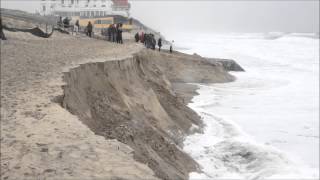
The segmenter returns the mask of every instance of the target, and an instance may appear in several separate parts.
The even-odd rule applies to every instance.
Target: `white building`
[[[65,17],[67,16],[69,17],[73,16],[90,17],[102,16],[111,15],[121,15],[129,18],[130,3],[129,5],[128,0],[41,0],[41,8],[39,12],[42,15],[57,15]]]

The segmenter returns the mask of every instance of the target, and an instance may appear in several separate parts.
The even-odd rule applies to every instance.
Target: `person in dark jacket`
[[[173,45],[174,41],[172,39],[172,42],[170,44],[170,53],[174,52],[173,51]]]
[[[5,35],[3,31],[2,20],[0,16],[0,39],[2,40],[6,40],[6,39]]]
[[[119,24],[116,24],[115,27],[116,41],[116,43],[119,43],[119,34],[118,30],[119,28]]]
[[[63,25],[63,21],[61,16],[59,16],[59,19],[57,23],[57,24],[60,29]]]
[[[90,37],[92,37],[92,33],[93,27],[91,23],[91,21],[89,21],[87,27],[87,35]]]
[[[68,17],[66,17],[63,21],[64,28],[69,28],[70,24],[70,21]]]
[[[154,50],[155,50],[156,44],[157,43],[155,37],[154,39],[154,35],[152,33],[151,35],[151,49]]]
[[[112,25],[110,24],[107,30],[108,37],[108,41],[111,41],[112,39]]]
[[[151,37],[150,36],[152,35],[148,34],[145,34],[145,44],[146,48],[149,48],[147,49],[151,48]]]
[[[112,38],[112,42],[116,42],[117,36],[117,31],[116,26],[117,25],[113,24],[111,30]]]
[[[158,40],[158,44],[159,50],[160,52],[162,45],[162,41],[161,36]]]
[[[148,38],[146,33],[144,33],[143,36],[143,42],[146,47],[147,45],[147,40]]]
[[[120,22],[117,26],[117,43],[123,44],[122,34],[123,28],[122,30],[122,25]]]
[[[135,42],[139,42],[139,38],[140,40],[139,35],[138,31],[135,35]]]

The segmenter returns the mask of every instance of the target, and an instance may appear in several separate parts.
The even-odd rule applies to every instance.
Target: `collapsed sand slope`
[[[135,158],[139,161],[145,163],[155,171],[156,175],[163,179],[187,179],[190,172],[199,170],[197,163],[193,160],[178,147],[184,136],[188,134],[191,126],[202,126],[200,118],[197,114],[187,107],[180,97],[178,97],[171,87],[171,82],[224,82],[233,80],[233,77],[226,72],[221,64],[218,63],[214,65],[205,61],[204,59],[191,56],[186,56],[182,58],[177,55],[169,55],[148,50],[144,50],[136,54],[129,58],[118,61],[110,61],[104,62],[83,64],[76,68],[72,69],[63,76],[67,84],[64,88],[64,95],[63,106],[75,114],[96,133],[112,139],[116,139],[128,145],[134,149]]]
[[[64,84],[62,80],[63,71],[81,63],[119,58],[123,58],[140,50],[141,46],[131,43],[123,45],[112,44],[107,42],[55,33],[50,39],[39,38],[28,33],[14,32],[5,31],[8,40],[1,42],[1,172],[1,179],[95,179],[99,178],[106,179],[115,179],[119,178],[136,179],[148,178],[155,179],[154,174],[147,166],[137,162],[133,157],[132,149],[116,140],[107,140],[103,137],[96,135],[75,116],[71,114],[54,101],[58,97],[64,95],[61,86]]]
[[[238,71],[242,69],[238,64],[232,60],[224,60],[212,58],[204,58],[198,55],[189,55],[177,52],[173,54],[167,53],[163,53],[159,56],[160,55],[155,55],[152,59],[157,61],[158,66],[166,75],[170,81],[174,90],[179,97],[183,98],[184,103],[186,104],[190,103],[193,96],[197,94],[196,92],[197,86],[189,83],[221,83],[233,81],[235,78],[226,72],[232,70]],[[241,69],[231,69],[224,64],[228,64],[236,67],[240,67]]]
[[[153,51],[145,51],[138,53],[143,47],[139,44],[128,42],[123,45],[119,45],[80,36],[75,37],[55,32],[51,38],[47,39],[39,38],[28,33],[5,31],[8,41],[1,41],[1,175],[2,179],[33,179],[37,178],[46,179],[115,179],[119,178],[134,179],[155,179],[153,169],[159,177],[177,179],[186,179],[189,172],[198,169],[197,165],[190,157],[180,150],[178,145],[189,131],[192,124],[201,126],[201,122],[198,116],[186,106],[181,97],[192,96],[194,89],[184,89],[186,82],[224,82],[234,79],[222,67],[219,63],[208,63],[202,58],[177,53],[173,54],[161,53]],[[64,94],[60,86],[65,86],[61,78],[63,72],[71,70],[64,75],[66,81],[64,105],[81,119],[71,114],[59,105],[61,98]],[[18,24],[23,27],[33,25],[20,20],[7,18],[6,22],[12,25]],[[108,141],[103,137],[114,138]],[[137,160],[148,165],[140,164]]]

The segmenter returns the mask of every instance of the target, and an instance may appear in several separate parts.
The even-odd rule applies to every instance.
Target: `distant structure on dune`
[[[48,15],[57,15],[65,17],[79,16],[80,17],[102,17],[110,15],[120,15],[126,17],[130,16],[129,10],[130,12],[130,3],[126,0],[41,0],[41,7],[38,13],[45,16]]]

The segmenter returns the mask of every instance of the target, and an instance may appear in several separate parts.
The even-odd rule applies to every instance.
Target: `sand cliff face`
[[[8,40],[0,41],[1,47],[1,139],[1,178],[7,179],[157,179],[155,175],[164,179],[187,179],[189,172],[198,170],[198,166],[188,155],[181,151],[180,145],[185,135],[192,133],[195,129],[189,127],[202,126],[201,121],[197,115],[186,106],[195,93],[195,86],[185,83],[192,82],[224,82],[234,80],[217,61],[209,62],[198,56],[143,50],[143,46],[128,40],[122,45],[94,39],[90,39],[80,34],[72,36],[56,32],[48,39],[40,38],[29,33],[4,31]],[[19,15],[13,15],[3,19],[6,26],[24,28],[33,28],[36,24],[32,18],[27,21]],[[57,101],[65,107],[60,106]]]
[[[144,164],[137,162],[133,157],[132,148],[114,139],[109,139],[96,135],[74,115],[56,103],[55,98],[64,95],[61,87],[64,83],[61,78],[64,71],[80,63],[112,59],[116,57],[123,58],[130,54],[139,51],[140,47],[132,43],[128,43],[122,46],[83,37],[76,37],[58,33],[47,39],[37,37],[28,33],[4,31],[8,40],[1,42],[1,127],[1,154],[0,158],[1,164],[1,179],[144,179],[156,179],[152,170]],[[76,49],[74,44],[81,44]]]
[[[187,56],[169,55],[165,53],[161,54],[145,50],[130,57],[119,61],[112,61],[84,64],[72,69],[64,75],[65,86],[63,87],[64,91],[63,106],[72,113],[77,115],[83,123],[87,125],[92,131],[109,139],[115,139],[130,146],[134,151],[134,155],[135,159],[148,165],[155,173],[159,177],[165,179],[187,179],[189,172],[200,170],[197,163],[181,150],[179,146],[186,134],[190,133],[190,127],[195,126],[202,127],[201,121],[198,115],[186,106],[181,97],[177,95],[172,87],[172,83],[201,82],[210,82],[229,81],[233,79],[219,64],[213,65],[199,58],[194,58]]]

